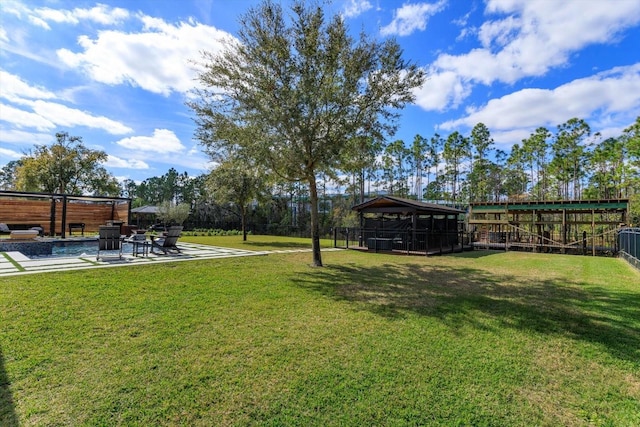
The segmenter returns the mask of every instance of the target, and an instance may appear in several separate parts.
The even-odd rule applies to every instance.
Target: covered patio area
[[[40,234],[52,237],[57,236],[64,238],[69,234],[97,233],[99,226],[109,223],[121,225],[127,227],[129,223],[131,204],[131,198],[86,196],[80,195],[6,191],[0,191],[0,223],[6,224],[9,230],[40,228]]]

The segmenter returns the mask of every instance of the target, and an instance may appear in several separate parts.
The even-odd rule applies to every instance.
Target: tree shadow
[[[19,424],[12,395],[10,388],[10,382],[5,369],[4,358],[0,347],[0,425],[8,427],[17,427]]]
[[[244,243],[248,245],[260,247],[269,247],[289,249],[297,249],[302,248],[307,249],[311,249],[311,240],[307,243],[299,242],[280,242],[276,241],[270,242],[258,242],[250,240]]]
[[[589,287],[585,283],[529,279],[505,275],[498,275],[472,268],[438,267],[416,264],[401,265],[387,264],[365,268],[352,264],[331,266],[309,272],[297,278],[300,285],[340,301],[348,301],[358,308],[392,319],[405,317],[409,312],[436,318],[455,330],[467,326],[483,329],[502,327],[532,331],[537,333],[569,335],[575,339],[598,344],[615,357],[636,363],[640,360],[640,331],[633,323],[634,319],[640,319],[640,293]]]
[[[470,251],[466,251],[459,253],[451,254],[447,254],[447,256],[451,256],[459,258],[475,259],[490,256],[500,255],[504,254],[504,251],[492,250],[487,250],[475,249]]]

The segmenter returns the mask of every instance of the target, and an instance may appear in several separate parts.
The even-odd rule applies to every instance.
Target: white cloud
[[[8,104],[1,104],[0,120],[13,124],[20,128],[34,128],[40,131],[45,131],[53,129],[58,126],[83,126],[104,130],[113,135],[120,135],[130,133],[132,129],[121,123],[102,116],[98,116],[48,100],[55,100],[59,97],[54,93],[44,88],[32,86],[17,76],[0,69],[0,81],[2,81],[2,91],[0,91],[0,97],[13,103],[28,107],[33,111],[27,111]]]
[[[32,22],[36,20],[44,22],[49,22],[64,23],[76,25],[82,22],[91,22],[103,25],[113,25],[121,23],[129,17],[129,12],[121,8],[112,8],[103,4],[98,4],[90,9],[76,8],[69,10],[45,8],[39,8],[32,11]]]
[[[2,83],[2,91],[0,91],[0,97],[13,103],[28,107],[33,111],[28,111],[9,104],[1,104],[0,120],[14,125],[20,128],[33,128],[39,131],[47,131],[59,126],[84,126],[101,129],[113,134],[124,134],[129,133],[133,130],[119,122],[101,116],[97,116],[54,102],[44,101],[59,98],[56,94],[44,88],[34,87],[17,76],[0,69],[0,79]]]
[[[227,33],[202,24],[181,22],[175,25],[167,23],[160,19],[143,16],[139,16],[145,27],[139,32],[101,31],[95,39],[85,36],[80,36],[77,42],[83,52],[75,53],[68,49],[59,49],[57,53],[60,60],[69,67],[80,69],[93,79],[99,82],[112,85],[127,83],[151,92],[167,95],[174,91],[185,93],[194,87],[196,75],[193,64],[189,62],[201,59],[200,52],[204,50],[214,52],[221,50],[223,41],[232,37]]]
[[[527,138],[532,134],[532,129],[528,128],[518,128],[520,129],[504,130],[492,131],[491,136],[497,148],[505,151],[509,151],[515,143],[521,144],[522,140]]]
[[[137,159],[124,159],[111,155],[109,155],[107,160],[105,164],[107,167],[120,168],[140,170],[144,170],[149,169],[149,165],[144,161]]]
[[[427,80],[419,89],[415,91],[416,99],[415,103],[419,106],[426,110],[437,110],[442,111],[448,106],[457,106],[470,94],[471,86],[468,82],[464,82],[457,74],[451,71],[439,72],[433,70],[427,72]]]
[[[394,18],[391,23],[380,29],[382,35],[392,35],[407,36],[411,34],[415,31],[424,31],[430,17],[443,10],[446,4],[446,0],[441,0],[434,4],[426,3],[405,4],[394,12]]]
[[[420,104],[424,109],[439,110],[460,104],[460,94],[467,96],[474,84],[490,85],[497,81],[511,84],[525,77],[545,75],[549,69],[565,65],[570,59],[571,55],[589,45],[614,42],[623,30],[640,22],[640,2],[633,0],[623,0],[616,2],[614,7],[608,2],[590,2],[587,8],[582,1],[566,1],[492,0],[487,3],[486,14],[501,18],[486,21],[477,31],[478,40],[481,46],[461,55],[441,54],[431,66],[432,79],[450,84],[436,87],[442,94],[431,94],[431,99],[439,99],[443,103],[424,102]],[[440,74],[453,73],[457,78],[440,78]],[[460,91],[460,84],[469,86],[466,91]]]
[[[6,104],[0,104],[0,120],[10,124],[19,128],[32,128],[41,131],[47,131],[55,128],[55,123],[35,113],[22,110]]]
[[[16,160],[24,156],[22,155],[24,154],[15,151],[13,150],[7,149],[0,147],[0,157],[4,159],[11,160]]]
[[[0,97],[11,101],[15,101],[21,98],[38,99],[52,99],[57,98],[55,94],[45,88],[32,86],[27,83],[17,76],[0,69],[0,82],[2,82],[2,89],[0,92]]]
[[[0,126],[0,141],[17,145],[24,145],[31,146],[35,144],[42,145],[48,144],[54,140],[53,134],[49,133],[38,133],[30,132],[14,129],[8,129]]]
[[[51,30],[51,28],[46,21],[38,17],[34,16],[29,16],[29,21],[34,25],[42,28],[46,30]]]
[[[527,129],[538,126],[554,126],[574,117],[584,118],[585,120],[594,115],[609,117],[615,116],[627,121],[631,115],[635,117],[640,109],[640,63],[631,66],[615,68],[586,78],[578,79],[553,89],[524,89],[490,101],[484,106],[468,113],[466,117],[441,124],[441,128],[449,130],[463,126],[472,127],[480,121],[493,130],[506,131],[517,129]]]
[[[84,126],[104,130],[111,134],[116,135],[126,134],[132,132],[132,129],[119,122],[109,119],[103,116],[96,116],[76,109],[70,108],[62,104],[38,100],[32,103],[32,107],[35,113],[60,125],[68,127],[79,126]]]
[[[172,153],[179,153],[184,151],[185,147],[180,141],[173,131],[166,129],[155,129],[152,136],[139,136],[131,137],[116,141],[116,144],[129,149],[143,151],[155,154],[159,153],[163,154]]]
[[[370,1],[366,0],[349,0],[345,5],[343,9],[343,16],[350,18],[354,18],[371,9],[373,6]]]
[[[33,111],[26,111],[7,104],[0,104],[0,120],[10,124],[19,128],[31,128],[41,131],[49,131],[61,126],[67,127],[80,126],[84,126],[92,128],[102,129],[113,135],[130,133],[132,129],[118,122],[102,116],[95,116],[85,112],[62,105],[57,103],[37,100],[39,101],[21,101],[21,103],[30,107]]]

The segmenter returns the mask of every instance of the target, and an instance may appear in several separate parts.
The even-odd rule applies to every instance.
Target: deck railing
[[[419,255],[434,255],[461,251],[466,248],[470,248],[470,234],[461,231],[425,230],[392,230],[357,228],[335,228],[334,233],[334,247],[339,247],[355,249],[364,249],[374,252],[392,252]]]
[[[528,229],[505,223],[501,232],[477,231],[473,233],[473,247],[480,249],[525,250],[537,252],[555,252],[571,254],[594,255],[617,255],[619,248],[617,237],[617,228],[598,232],[577,231],[564,233],[558,230],[552,231],[545,231],[540,234],[532,232]]]

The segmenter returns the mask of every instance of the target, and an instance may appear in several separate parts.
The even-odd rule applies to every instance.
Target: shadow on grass
[[[17,416],[15,412],[15,408],[10,386],[10,382],[4,366],[4,359],[1,348],[0,351],[0,425],[8,427],[16,427],[19,425]]]
[[[364,268],[346,265],[329,266],[297,278],[302,286],[339,300],[351,302],[359,308],[390,318],[401,318],[411,313],[437,318],[454,329],[470,326],[480,329],[511,328],[545,334],[558,334],[601,345],[613,356],[636,363],[640,360],[640,331],[638,327],[640,316],[640,293],[587,287],[577,282],[567,283],[554,280],[540,280],[492,274],[472,268],[438,267],[413,264],[403,265],[389,264]]]
[[[261,242],[248,240],[248,241],[242,243],[249,245],[259,247],[270,247],[286,249],[298,249],[300,248],[311,249],[311,241],[306,243],[300,242],[281,242],[277,241],[267,242]]]
[[[459,253],[454,254],[450,256],[453,256],[462,258],[475,259],[490,256],[500,255],[504,253],[504,251],[492,250],[481,250],[475,249],[477,250],[466,251]]]

